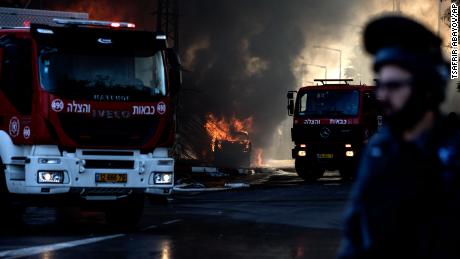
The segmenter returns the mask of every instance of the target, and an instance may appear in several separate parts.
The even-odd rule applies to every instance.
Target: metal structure
[[[327,66],[320,65],[314,64],[304,64],[307,66],[312,66],[324,69],[325,74],[324,77],[326,80],[327,76]]]
[[[173,47],[177,52],[179,49],[179,0],[158,0],[158,5],[157,9],[155,13],[157,19],[156,23],[158,32],[162,32],[166,34],[169,46]]]
[[[350,84],[348,83],[353,81],[353,79],[314,79],[315,82],[320,82],[324,85],[325,85],[329,82],[340,82],[338,83],[342,82],[347,85],[348,85]]]
[[[88,13],[74,12],[51,11],[45,10],[19,9],[15,8],[0,8],[0,23],[1,27],[28,27],[32,23],[39,23],[44,24],[55,25],[54,18],[58,17],[68,19],[83,20],[88,19]]]

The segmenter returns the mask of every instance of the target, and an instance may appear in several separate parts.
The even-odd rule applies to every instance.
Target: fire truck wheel
[[[8,193],[6,184],[5,167],[2,162],[1,157],[0,159],[0,197],[3,201],[4,197],[6,197]]]
[[[355,178],[356,174],[357,167],[355,166],[346,166],[340,169],[340,174],[343,180],[353,180]]]
[[[143,213],[144,205],[144,195],[137,195],[133,197],[129,197],[118,201],[105,211],[106,216],[106,220],[108,224],[116,228],[124,230],[134,230],[140,220]]]
[[[168,202],[167,196],[161,195],[150,195],[149,194],[148,199],[151,205],[167,205],[169,201]]]
[[[302,159],[296,159],[295,162],[295,168],[298,175],[300,177],[304,180],[308,182],[317,180],[318,179],[323,176],[324,170],[315,165],[314,164]]]
[[[22,223],[22,216],[25,210],[25,208],[21,206],[17,205],[13,203],[8,191],[6,184],[5,167],[0,157],[0,203],[1,207],[0,220],[2,222],[7,222],[8,226],[13,226],[13,225]]]

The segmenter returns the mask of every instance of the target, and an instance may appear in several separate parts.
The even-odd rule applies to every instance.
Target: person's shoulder
[[[459,142],[460,140],[460,118],[456,113],[452,112],[446,116],[442,116],[439,120],[437,128],[437,134],[442,138],[440,139],[445,139],[449,142]]]
[[[384,158],[393,151],[396,143],[397,145],[398,139],[394,135],[389,127],[385,125],[376,132],[369,140],[364,150],[363,155],[363,159],[367,161],[369,159],[378,159]]]
[[[387,143],[391,142],[394,140],[394,136],[393,136],[389,127],[388,126],[384,126],[381,128],[369,139],[368,146],[378,146],[383,145]]]
[[[439,120],[438,125],[436,131],[436,136],[438,150],[437,151],[439,158],[442,164],[449,167],[454,166],[456,170],[460,170],[460,118],[455,114],[450,113],[448,116],[444,116]]]

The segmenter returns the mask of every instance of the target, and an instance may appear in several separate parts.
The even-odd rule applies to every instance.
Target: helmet
[[[447,64],[443,57],[441,49],[441,39],[432,32],[422,25],[408,18],[400,16],[386,16],[377,19],[369,23],[364,32],[364,44],[367,51],[374,56],[374,71],[378,72],[383,65],[390,64],[398,65],[407,70],[413,75],[413,91],[420,96],[428,95],[431,98],[428,100],[429,108],[438,108],[440,104],[445,98],[445,90],[449,76],[449,72]]]
[[[397,65],[410,72],[411,76],[411,94],[401,110],[393,114],[388,114],[386,120],[393,132],[400,135],[404,130],[413,128],[422,118],[427,111],[439,112],[439,107],[445,97],[445,93],[448,77],[448,67],[443,57],[441,49],[441,39],[432,32],[422,25],[410,19],[400,16],[386,16],[375,20],[369,23],[364,32],[364,44],[366,49],[369,53],[374,55],[374,71],[378,72],[385,65]]]

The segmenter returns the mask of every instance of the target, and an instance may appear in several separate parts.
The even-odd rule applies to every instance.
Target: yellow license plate
[[[333,158],[333,154],[317,154],[317,158],[324,159],[331,159]]]
[[[96,176],[96,182],[101,183],[126,183],[127,181],[127,174],[120,174],[102,173],[96,173],[95,178]]]

